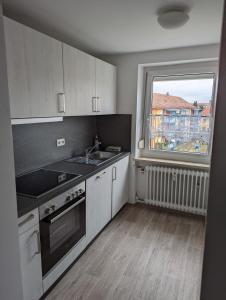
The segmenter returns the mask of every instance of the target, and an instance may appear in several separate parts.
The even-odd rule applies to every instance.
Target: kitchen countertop
[[[125,157],[129,155],[129,152],[123,152],[118,155],[107,161],[98,166],[67,162],[65,160],[48,165],[41,168],[44,169],[69,173],[76,174],[80,174],[81,176],[76,178],[68,183],[58,187],[53,191],[51,191],[43,196],[37,199],[21,196],[17,196],[17,203],[18,217],[20,217],[32,210],[38,207],[44,203],[66,191],[74,186],[91,177],[100,171],[104,169]]]

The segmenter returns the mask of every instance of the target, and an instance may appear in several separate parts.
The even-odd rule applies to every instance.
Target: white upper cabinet
[[[26,118],[64,116],[83,115],[116,114],[116,67],[54,39],[44,34],[34,30],[11,19],[4,17],[4,25],[6,45],[7,65],[9,90],[11,114],[11,118]]]
[[[96,59],[96,89],[97,105],[97,109],[99,114],[115,114],[116,112],[116,67],[112,65],[98,59]]]
[[[116,114],[116,67],[78,50],[68,45],[63,44],[63,57],[64,77],[64,81],[66,101],[66,115],[87,115],[110,114]]]
[[[62,43],[48,36],[34,30],[15,21],[5,17],[4,21],[5,36],[6,44],[7,64],[9,91],[11,112],[11,118],[43,117],[47,117],[64,115],[64,113],[59,111],[59,94],[64,92],[63,87],[62,45]]]
[[[66,97],[67,115],[87,115],[96,114],[93,108],[93,104],[95,93],[95,58],[68,45],[63,44],[63,57],[64,75],[65,97]]]

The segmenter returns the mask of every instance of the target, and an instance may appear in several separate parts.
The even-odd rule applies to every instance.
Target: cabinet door
[[[42,296],[43,292],[42,281],[41,258],[40,250],[39,235],[39,223],[24,233],[19,236],[20,254],[21,258],[21,262],[22,280],[24,300],[38,300]]]
[[[95,95],[95,58],[70,46],[63,44],[63,56],[64,78],[65,94],[66,98],[67,108],[67,115],[89,115],[94,114],[92,102]]]
[[[98,59],[96,59],[96,95],[98,104],[98,108],[99,114],[115,114],[116,112],[116,67],[112,65]]]
[[[4,22],[6,45],[7,66],[8,76],[9,90],[11,113],[12,118],[40,117],[57,116],[64,114],[58,112],[58,93],[63,93],[63,78],[62,55],[62,43],[50,37],[5,17]]]
[[[112,179],[111,168],[108,168],[88,179],[86,183],[86,193],[87,217],[86,215],[87,221],[87,242],[89,243],[103,228],[111,219],[111,199]]]
[[[125,157],[125,158],[119,161],[115,164],[113,165],[112,170],[112,178],[113,182],[112,187],[112,217],[114,217],[117,213],[128,200],[129,195],[128,194],[128,186],[129,166],[129,157]]]

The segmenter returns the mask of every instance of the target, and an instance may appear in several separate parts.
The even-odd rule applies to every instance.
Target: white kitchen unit
[[[42,296],[43,292],[42,280],[41,257],[41,250],[39,232],[39,222],[38,209],[36,209],[21,217],[18,222],[19,230],[19,242],[20,248],[21,266],[23,293],[24,300],[38,300]]]
[[[86,182],[86,197],[87,201],[86,214],[86,220],[87,224],[86,233],[87,244],[92,241],[95,237],[104,227],[111,219],[111,199],[112,177],[112,167],[109,167],[88,179]]]
[[[4,25],[6,45],[7,63],[8,78],[10,102],[11,114],[11,118],[49,117],[64,115],[63,78],[62,53],[62,43],[46,35],[32,29],[8,18],[4,17]]]
[[[110,64],[98,59],[96,59],[96,92],[97,110],[98,114],[115,114],[116,112],[116,67]]]
[[[114,217],[123,206],[127,201],[128,203],[129,193],[128,185],[129,169],[129,156],[128,156],[124,158],[115,163],[112,167],[112,217]]]
[[[64,81],[66,100],[68,111],[67,109],[66,115],[86,115],[109,114],[116,114],[116,67],[110,64],[95,58],[68,45],[63,44],[63,57],[64,77]]]
[[[90,115],[95,114],[94,104],[95,88],[95,58],[68,45],[63,44],[63,56],[64,78],[65,94],[67,105],[67,111],[66,115]]]

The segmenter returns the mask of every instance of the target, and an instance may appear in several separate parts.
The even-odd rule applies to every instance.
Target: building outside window
[[[213,115],[213,108],[214,74],[200,74],[195,76],[189,75],[153,77],[150,96],[150,107],[148,119],[148,144],[149,150],[160,151],[205,155],[209,155],[211,138],[211,130]]]

